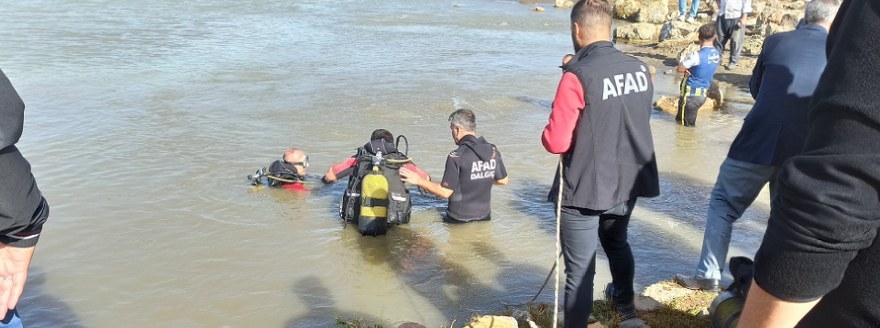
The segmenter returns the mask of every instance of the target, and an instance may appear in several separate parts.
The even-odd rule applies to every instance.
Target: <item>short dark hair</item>
[[[373,140],[382,139],[392,144],[394,143],[394,137],[392,133],[385,129],[377,129],[372,132],[370,139],[371,141]]]
[[[714,25],[715,24],[708,23],[699,27],[698,32],[699,36],[699,40],[702,41],[710,40],[712,38],[716,36],[716,29]]]
[[[571,14],[571,21],[581,24],[583,26],[595,26],[596,23],[600,23],[607,24],[609,28],[612,21],[613,9],[613,4],[608,0],[580,0],[573,6]]]
[[[476,120],[475,115],[473,111],[469,109],[459,109],[450,114],[448,119],[451,123],[451,125],[460,127],[466,131],[472,132],[476,131]]]

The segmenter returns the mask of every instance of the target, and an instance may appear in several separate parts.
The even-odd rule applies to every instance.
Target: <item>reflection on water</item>
[[[455,6],[441,2],[381,1],[274,1],[254,2],[98,1],[54,2],[40,0],[7,3],[0,26],[5,33],[0,63],[28,106],[25,132],[19,148],[32,162],[37,180],[54,210],[43,236],[21,307],[29,327],[207,326],[326,327],[337,315],[386,322],[416,321],[431,327],[466,319],[475,312],[497,312],[506,303],[526,302],[537,292],[554,261],[555,210],[545,200],[558,158],[544,152],[539,139],[559,77],[558,61],[570,48],[568,13],[562,9],[536,13],[513,1],[468,1]],[[511,176],[511,185],[493,189],[493,221],[463,225],[444,225],[437,210],[446,201],[415,193],[412,222],[381,237],[362,237],[336,217],[343,184],[310,183],[308,194],[250,187],[245,177],[294,145],[311,155],[311,174],[321,174],[331,164],[350,156],[376,127],[407,135],[413,160],[439,180],[446,154],[455,147],[449,136],[447,115],[460,105],[477,111],[478,132],[499,147]],[[637,288],[691,269],[697,258],[708,195],[720,164],[747,108],[738,104],[702,118],[695,129],[677,127],[667,113],[655,112],[652,121],[664,193],[658,198],[640,201],[633,217],[631,236],[637,263]],[[732,256],[753,251],[758,245],[767,210],[766,195],[743,218],[734,233]],[[671,76],[658,75],[657,85],[675,84]],[[545,290],[538,301],[552,301],[552,293]],[[608,280],[602,265],[596,284]]]

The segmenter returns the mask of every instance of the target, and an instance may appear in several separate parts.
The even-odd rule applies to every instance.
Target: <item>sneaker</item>
[[[678,18],[679,21],[685,21],[686,16],[684,15],[680,15]]]
[[[720,281],[717,279],[705,278],[701,276],[688,276],[677,274],[673,280],[680,285],[686,288],[696,290],[700,290],[711,291],[715,292],[720,291]]]
[[[606,286],[605,293],[606,301],[611,302],[615,307],[618,313],[621,317],[623,321],[631,319],[637,318],[637,315],[635,307],[634,302],[624,303],[618,303],[614,298],[614,287],[612,283],[608,283]]]
[[[689,23],[693,23],[695,22],[695,18],[693,17],[689,17],[685,20]]]
[[[737,64],[735,63],[730,63],[727,68],[727,70],[732,70],[736,68],[737,66]]]

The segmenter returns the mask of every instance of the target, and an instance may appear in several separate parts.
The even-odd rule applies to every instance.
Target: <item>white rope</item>
[[[555,277],[554,300],[554,311],[552,327],[556,327],[558,323],[559,299],[559,286],[560,282],[559,273],[560,264],[559,262],[561,250],[561,230],[560,226],[561,218],[561,211],[562,195],[564,186],[563,171],[563,155],[560,155],[559,160],[559,179],[557,204],[556,213],[556,242],[555,263]]]

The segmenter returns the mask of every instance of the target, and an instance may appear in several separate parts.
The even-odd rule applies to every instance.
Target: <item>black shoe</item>
[[[689,289],[711,291],[715,292],[720,291],[720,282],[718,279],[704,278],[700,276],[688,276],[677,274],[674,278],[675,282],[684,287]]]
[[[605,293],[606,301],[607,301],[614,305],[618,313],[621,317],[623,321],[635,318],[637,318],[637,315],[635,307],[634,302],[624,303],[620,303],[615,300],[614,295],[614,287],[612,283],[608,283],[606,286]]]

